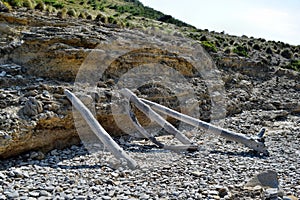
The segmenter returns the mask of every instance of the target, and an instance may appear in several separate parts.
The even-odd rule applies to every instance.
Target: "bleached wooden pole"
[[[141,101],[149,105],[155,110],[159,112],[167,115],[191,125],[203,128],[214,134],[218,135],[229,140],[234,141],[240,143],[257,152],[262,153],[266,155],[270,155],[264,143],[263,138],[263,137],[265,130],[263,127],[256,137],[247,137],[246,135],[238,133],[235,133],[231,131],[217,127],[213,125],[195,118],[189,116],[178,112],[166,107],[148,100],[140,98]]]
[[[124,159],[127,163],[128,167],[132,169],[136,169],[138,166],[136,162],[117,144],[105,130],[98,122],[90,111],[81,101],[81,100],[76,97],[73,93],[68,90],[65,90],[65,94],[67,97],[72,103],[72,104],[80,113],[92,130],[101,141],[112,154],[118,159]]]
[[[134,113],[132,110],[128,110],[128,114],[130,117],[132,122],[135,127],[144,137],[148,139],[160,148],[167,149],[165,150],[179,151],[186,150],[190,151],[194,151],[198,150],[198,146],[194,145],[166,145],[158,141],[155,137],[150,134],[141,126]]]
[[[125,88],[120,91],[122,95],[123,95],[132,102],[134,103],[137,108],[141,111],[148,117],[152,120],[156,122],[168,132],[173,135],[181,142],[184,144],[192,144],[192,142],[183,134],[179,131],[171,124],[167,121],[161,116],[151,109],[150,106],[149,106],[143,102],[132,92],[128,89]]]

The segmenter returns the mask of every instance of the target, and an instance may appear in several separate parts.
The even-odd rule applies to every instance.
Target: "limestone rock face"
[[[24,115],[31,116],[35,116],[42,112],[43,110],[42,104],[39,100],[38,102],[34,97],[29,97],[25,104],[25,107],[24,105],[23,111]]]
[[[130,77],[124,77],[131,83],[137,80],[141,84],[133,90],[137,95],[162,104],[184,113],[188,113],[198,109],[198,117],[203,120],[210,121],[219,120],[227,116],[233,116],[238,113],[261,109],[257,120],[264,120],[270,122],[284,119],[292,115],[299,115],[299,73],[275,68],[256,61],[255,59],[221,55],[216,63],[218,68],[207,71],[208,76],[212,73],[217,74],[220,78],[219,82],[211,87],[213,80],[205,79],[190,62],[171,50],[161,49],[155,46],[128,50],[123,48],[125,53],[113,60],[99,77],[96,70],[89,65],[96,62],[100,68],[102,63],[97,63],[97,59],[86,62],[87,57],[94,51],[102,52],[105,45],[109,44],[118,38],[120,43],[126,44],[128,38],[140,37],[150,41],[152,38],[141,32],[101,26],[97,22],[72,19],[63,20],[55,17],[38,14],[36,11],[22,12],[0,12],[0,158],[5,158],[32,150],[48,151],[55,148],[60,148],[79,143],[78,128],[74,120],[71,104],[64,95],[64,88],[84,95],[86,101],[95,112],[95,116],[108,133],[114,136],[125,135],[124,131],[117,122],[111,109],[116,105],[113,99],[117,95],[117,89],[124,75],[138,66],[148,65],[154,63],[166,68],[171,68],[179,72],[186,82],[176,82],[166,87],[161,82],[169,77],[163,75],[163,71],[159,71],[155,74],[158,79],[144,82],[145,77],[132,73]],[[97,76],[92,86],[78,90],[73,83],[80,78],[90,79],[92,75]],[[188,102],[188,106],[182,107],[179,100],[188,95],[191,88],[196,97],[193,102]],[[142,125],[151,127],[153,124],[142,113],[135,111]],[[87,66],[85,77],[76,77],[83,63]],[[178,121],[168,118],[174,125],[178,125]],[[216,101],[223,102],[222,106],[216,106]]]

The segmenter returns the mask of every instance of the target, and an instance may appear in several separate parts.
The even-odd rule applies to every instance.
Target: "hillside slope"
[[[138,28],[153,27],[164,30],[166,32],[180,32],[186,36],[194,39],[200,42],[203,46],[213,57],[217,61],[222,60],[223,57],[230,57],[235,60],[238,56],[240,60],[246,60],[250,58],[263,65],[274,66],[300,71],[300,46],[295,46],[279,41],[267,41],[262,38],[256,38],[244,36],[238,37],[223,33],[218,33],[213,31],[196,29],[196,28],[172,17],[164,14],[151,8],[143,6],[143,4],[136,0],[109,0],[93,1],[75,0],[71,1],[55,0],[36,1],[34,0],[15,0],[11,1],[7,0],[5,3],[8,7],[11,5],[10,9],[24,7],[30,12],[34,10],[39,10],[50,15],[68,19],[77,18],[95,20],[108,25],[112,25],[129,28]]]

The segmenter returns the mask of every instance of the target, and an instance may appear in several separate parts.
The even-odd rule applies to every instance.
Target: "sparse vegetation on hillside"
[[[104,12],[115,17],[117,16],[120,17],[117,23],[120,23],[121,19],[129,16],[138,17],[142,17],[163,22],[173,24],[180,27],[193,27],[188,24],[176,19],[169,15],[166,15],[149,7],[145,6],[140,2],[136,0],[73,0],[69,1],[59,0],[3,0],[13,7],[27,7],[33,9],[35,8],[40,10],[44,10],[42,3],[46,5],[51,6],[57,9],[62,9],[64,8],[73,10],[68,14],[74,17],[76,13],[80,13],[84,10],[91,10],[94,15],[97,16],[99,12]]]
[[[212,52],[217,52],[217,48],[216,48],[215,44],[211,43],[213,42],[207,41],[203,41],[201,42],[202,46],[207,50],[205,51]]]
[[[285,67],[285,68],[290,69],[297,71],[299,71],[300,73],[300,60],[291,60],[290,64]]]
[[[226,34],[225,32],[218,33],[213,31],[196,29],[192,26],[163,13],[146,6],[137,0],[72,0],[68,1],[60,0],[2,0],[9,11],[16,8],[24,7],[30,10],[35,9],[41,11],[45,11],[61,18],[77,18],[81,19],[94,20],[103,24],[109,24],[118,27],[137,28],[152,27],[169,32],[179,31],[182,34],[200,42],[205,49],[213,56],[220,57],[220,55],[227,56],[237,56],[243,59],[251,58],[253,57],[257,58],[258,53],[263,59],[263,63],[273,66],[278,66],[299,71],[299,62],[300,46],[294,46],[278,41],[267,41],[262,38],[255,39],[255,38],[246,36],[238,37]]]
[[[243,46],[239,45],[233,49],[233,52],[239,55],[240,56],[247,57],[248,55],[247,48]]]

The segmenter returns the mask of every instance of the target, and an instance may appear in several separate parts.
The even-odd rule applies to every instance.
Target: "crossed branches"
[[[266,155],[270,155],[264,143],[264,136],[265,130],[263,127],[256,137],[248,137],[243,134],[237,133],[224,129],[218,127],[211,124],[178,112],[156,103],[137,97],[134,93],[127,89],[122,89],[120,93],[132,103],[149,118],[154,121],[162,127],[168,132],[176,137],[184,145],[166,145],[156,140],[156,138],[149,133],[141,126],[132,109],[127,109],[127,113],[136,129],[145,137],[155,144],[160,148],[176,151],[181,150],[191,150],[195,151],[199,148],[188,138],[160,115],[157,112],[167,115],[191,125],[203,128],[207,130],[211,133],[229,140],[240,143],[257,152]],[[95,134],[117,159],[122,159],[126,161],[129,168],[134,169],[138,167],[137,163],[117,144],[97,121],[89,110],[74,94],[67,90],[64,92],[73,105],[81,114]]]

